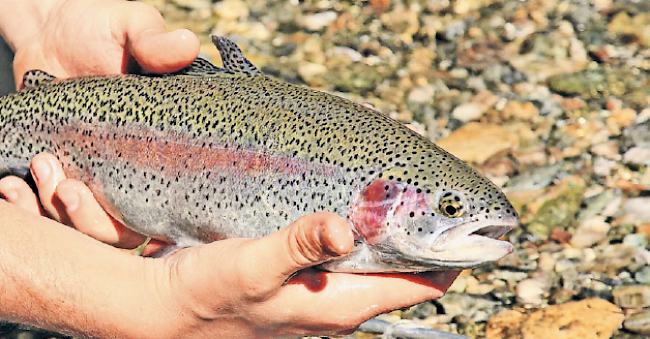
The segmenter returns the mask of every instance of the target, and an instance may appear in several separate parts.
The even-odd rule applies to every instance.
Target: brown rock
[[[502,114],[505,119],[509,119],[511,118],[523,120],[531,120],[539,115],[539,110],[535,107],[533,103],[529,102],[509,101],[503,109]]]
[[[582,99],[578,97],[573,97],[575,98],[569,98],[563,99],[562,103],[564,107],[568,110],[577,110],[582,109],[586,107],[586,102]]]
[[[494,316],[489,319],[485,330],[487,339],[523,338],[520,332],[520,327],[526,319],[526,315],[520,312],[513,310],[505,310]]]
[[[468,123],[450,134],[449,136],[436,142],[441,147],[465,161],[482,164],[493,155],[513,149],[518,145],[518,137],[513,133],[509,132],[499,125],[486,123]]]
[[[370,4],[373,10],[377,13],[382,13],[386,11],[390,8],[391,4],[391,0],[370,0]]]
[[[621,309],[603,299],[588,299],[580,301],[551,306],[528,314],[510,310],[502,312],[491,318],[486,327],[486,339],[572,339],[576,338],[587,339],[608,339],[621,327],[624,317]]]
[[[636,233],[644,233],[650,236],[650,223],[646,223],[648,224],[644,224],[636,227]]]
[[[564,244],[569,242],[572,236],[571,233],[568,232],[562,228],[558,227],[555,227],[551,232],[549,239],[553,240],[561,244]]]
[[[635,120],[637,113],[633,110],[628,108],[624,109],[615,110],[611,112],[610,116],[607,117],[607,124],[617,126],[623,128],[630,126]]]
[[[481,173],[485,175],[500,177],[504,176],[508,176],[514,174],[516,170],[516,166],[513,161],[504,156],[499,158],[494,158],[490,159],[487,163],[480,168]]]

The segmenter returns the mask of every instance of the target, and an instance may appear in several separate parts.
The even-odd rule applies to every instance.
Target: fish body
[[[311,212],[330,211],[348,219],[356,237],[354,253],[325,265],[325,270],[349,272],[404,272],[473,267],[499,258],[513,250],[509,243],[495,240],[517,224],[517,214],[502,192],[495,185],[460,160],[399,123],[371,109],[333,95],[281,82],[261,74],[228,39],[213,38],[221,53],[225,68],[219,68],[199,59],[185,71],[164,76],[120,75],[57,80],[40,71],[29,72],[25,79],[26,89],[0,99],[0,167],[16,173],[28,168],[30,159],[39,152],[51,152],[59,157],[68,176],[85,182],[108,214],[137,232],[184,248],[230,237],[263,237]]]

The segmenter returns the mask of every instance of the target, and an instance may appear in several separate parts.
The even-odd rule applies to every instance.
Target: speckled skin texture
[[[102,205],[109,213],[135,231],[182,246],[189,246],[231,237],[262,237],[311,212],[331,211],[348,219],[358,237],[355,255],[329,265],[327,269],[343,271],[411,271],[472,266],[494,259],[489,256],[480,260],[430,259],[419,251],[453,238],[447,230],[469,223],[507,224],[509,229],[516,221],[516,213],[501,191],[467,165],[407,128],[375,111],[336,96],[280,82],[263,75],[225,72],[203,76],[179,75],[160,77],[125,75],[53,81],[0,98],[0,168],[18,169],[27,167],[31,158],[40,151],[52,152],[58,156],[68,174],[88,184]],[[457,196],[458,217],[442,211]],[[493,237],[503,234],[504,229],[483,232]]]

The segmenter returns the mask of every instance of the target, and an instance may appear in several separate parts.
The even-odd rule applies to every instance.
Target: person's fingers
[[[45,212],[43,211],[36,195],[25,181],[15,176],[9,176],[0,180],[0,196],[9,202],[24,209],[24,210],[41,215],[45,215]]]
[[[66,178],[65,174],[59,161],[54,155],[46,153],[40,153],[33,158],[31,164],[30,169],[36,185],[40,202],[44,209],[50,217],[64,224],[69,224],[66,215],[65,210],[61,202],[55,194],[57,185]]]
[[[306,271],[301,272],[278,292],[271,307],[275,309],[286,310],[289,314],[283,315],[303,327],[296,330],[306,333],[317,333],[325,330],[353,328],[362,322],[375,316],[390,311],[407,307],[441,297],[458,275],[459,271],[447,271],[412,274],[393,273],[389,274],[369,274],[365,275]],[[301,304],[296,304],[294,300],[301,300]]]
[[[164,20],[158,11],[148,5],[134,2],[129,4],[134,8],[131,12],[124,16],[123,26],[127,34],[126,47],[128,51],[135,59],[141,67],[150,72],[161,73],[173,72],[189,65],[199,55],[200,43],[197,36],[187,29],[180,29],[166,33]]]
[[[125,248],[133,248],[138,246],[143,243],[146,237],[130,230],[118,222],[106,213],[96,200],[88,187],[84,184],[78,181],[70,179],[66,179],[58,184],[55,193],[64,206],[67,217],[71,225],[81,232],[90,236],[102,242],[115,246]]]
[[[319,264],[327,260],[349,253],[353,246],[353,235],[349,225],[346,220],[332,213],[323,212],[308,215],[301,218],[290,225],[264,238],[251,242],[244,249],[240,258],[248,268],[245,272],[251,276],[243,278],[250,281],[267,281],[269,289],[279,288],[291,275],[302,269]]]

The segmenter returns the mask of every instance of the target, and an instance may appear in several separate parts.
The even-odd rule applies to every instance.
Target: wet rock
[[[615,126],[619,128],[625,128],[633,124],[635,120],[637,114],[635,110],[629,109],[617,109],[612,111],[606,120],[609,125]]]
[[[301,26],[309,30],[314,31],[318,31],[323,29],[334,22],[337,19],[338,15],[335,11],[327,11],[304,16],[300,21]]]
[[[642,233],[639,233],[635,234],[630,234],[626,235],[623,239],[623,244],[624,244],[630,247],[641,248],[645,248],[648,246],[649,242],[649,238],[647,234]]]
[[[640,147],[633,147],[625,152],[623,159],[625,163],[637,165],[646,165],[644,166],[650,165],[650,148]]]
[[[628,316],[625,320],[623,324],[624,328],[629,331],[634,333],[650,335],[650,309],[645,309],[641,311]]]
[[[468,122],[477,119],[482,116],[484,112],[481,109],[478,105],[470,102],[468,103],[464,103],[458,106],[452,111],[452,115],[454,118],[464,122]]]
[[[249,11],[248,6],[245,2],[238,0],[227,0],[218,2],[214,6],[214,11],[216,15],[222,19],[227,20],[236,20],[241,18],[245,18],[249,16]]]
[[[650,148],[650,119],[648,121],[634,125],[630,126],[624,131],[624,135],[625,139],[627,145],[631,146],[635,146],[647,148]]]
[[[550,306],[544,309],[527,314],[511,310],[505,311],[491,318],[486,327],[486,339],[573,339],[577,338],[586,339],[608,339],[620,328],[624,318],[621,309],[603,299],[589,299],[580,301]]]
[[[428,104],[433,102],[435,92],[435,88],[430,85],[425,85],[418,87],[414,88],[409,94],[407,99],[409,103],[422,104]]]
[[[624,308],[633,308],[650,307],[650,285],[629,285],[627,286],[620,286],[614,287],[612,292],[614,299],[614,303]]]
[[[650,266],[646,266],[641,269],[635,273],[634,277],[635,281],[641,284],[643,284],[650,285]]]
[[[559,227],[553,228],[550,234],[548,239],[553,240],[561,244],[564,244],[569,243],[572,237],[572,234],[562,228]]]
[[[561,168],[561,164],[553,164],[555,165],[541,167],[537,168],[533,168],[529,171],[512,178],[511,180],[507,182],[505,186],[507,191],[524,191],[533,190],[546,187],[551,184],[553,180],[557,175]]]
[[[437,141],[438,145],[465,161],[481,164],[496,154],[510,150],[517,146],[518,142],[518,137],[501,126],[495,124],[479,123],[468,123],[450,134],[449,136],[441,140]]]
[[[537,306],[542,305],[543,301],[543,296],[545,292],[543,283],[537,280],[531,279],[527,279],[518,283],[516,289],[516,297],[518,302],[524,305]]]
[[[298,73],[302,79],[304,81],[308,84],[313,85],[311,86],[317,85],[322,81],[322,77],[327,71],[327,67],[323,65],[309,62],[305,62],[300,65],[298,69]]]
[[[532,120],[539,116],[539,111],[532,102],[527,102],[511,101],[502,109],[502,115],[505,119],[509,119]]]
[[[582,248],[589,247],[606,239],[608,233],[611,227],[609,223],[606,222],[604,217],[593,217],[595,218],[588,219],[582,222],[577,228],[574,234],[571,238],[570,243],[573,247]]]
[[[618,168],[618,162],[600,157],[595,159],[593,166],[593,172],[597,175],[602,177],[606,177],[610,175],[614,169]]]
[[[560,74],[553,76],[548,79],[549,88],[556,92],[568,95],[579,95],[583,98],[593,99],[608,96],[621,96],[640,84],[632,72],[622,71],[616,71],[600,69],[595,70],[588,70],[571,74]]]
[[[646,47],[650,47],[650,14],[646,13],[639,14],[631,17],[625,12],[621,12],[615,16],[608,26],[608,29],[613,32],[634,36],[639,42],[641,44]]]
[[[448,293],[437,301],[443,308],[445,314],[451,317],[455,317],[461,315],[468,317],[474,321],[485,321],[492,315],[501,310],[501,304],[488,298],[485,298],[474,295],[452,293]]]
[[[584,43],[575,37],[567,36],[559,32],[554,32],[550,34],[534,33],[527,36],[521,43],[517,40],[512,44],[518,44],[520,49],[518,54],[513,56],[509,59],[510,63],[518,70],[526,74],[528,78],[533,80],[542,81],[549,77],[564,73],[572,73],[583,70],[587,63],[586,52],[584,48]]]
[[[575,217],[579,209],[585,187],[585,181],[581,178],[576,176],[572,176],[564,179],[556,185],[545,190],[544,194],[539,197],[527,205],[527,211],[521,220],[526,226],[527,231],[543,239],[547,239],[553,228],[560,227],[567,228],[573,225],[575,221]]]
[[[624,202],[622,208],[625,215],[629,217],[631,222],[650,222],[650,197],[639,197],[628,199]]]
[[[597,194],[590,196],[583,200],[583,207],[580,211],[578,215],[578,220],[584,220],[592,218],[598,215],[601,215],[607,217],[611,216],[619,210],[618,206],[613,207],[608,209],[608,205],[609,205],[616,200],[618,196],[614,190],[609,189]]]

